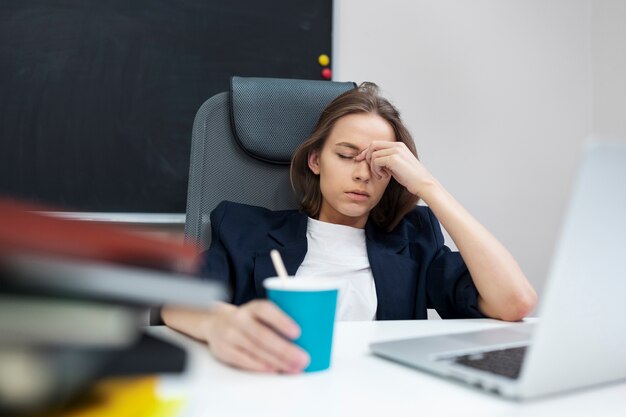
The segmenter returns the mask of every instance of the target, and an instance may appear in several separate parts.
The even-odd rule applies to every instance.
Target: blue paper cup
[[[266,279],[263,283],[268,295],[268,299],[272,301],[296,322],[301,327],[301,336],[293,342],[308,353],[310,357],[310,362],[304,372],[312,372],[324,370],[330,368],[333,333],[339,285],[335,280],[321,277],[290,277],[285,280],[275,277]]]

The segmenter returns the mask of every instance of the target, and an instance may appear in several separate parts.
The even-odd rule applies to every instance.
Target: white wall
[[[593,130],[601,135],[626,137],[626,0],[598,0],[593,3],[592,49],[593,55]]]
[[[592,0],[478,0],[474,1],[452,0],[335,0],[333,71],[334,80],[375,81],[399,108],[414,137],[423,162],[458,200],[501,240],[517,258],[530,280],[541,291],[582,142],[592,129],[592,83],[591,40]],[[624,94],[609,94],[607,86],[594,110],[604,113],[604,107],[626,99]],[[624,118],[611,115],[607,125],[621,129],[626,127]]]

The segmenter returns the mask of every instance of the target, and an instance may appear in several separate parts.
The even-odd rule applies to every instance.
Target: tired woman
[[[233,292],[231,303],[220,303],[207,313],[166,307],[162,311],[162,318],[168,326],[208,343],[216,358],[233,366],[254,371],[296,373],[305,368],[309,360],[307,353],[290,341],[299,336],[298,325],[272,303],[264,299],[263,279],[275,275],[269,253],[273,249],[279,250],[290,274],[297,276],[333,276],[342,283],[337,312],[337,320],[426,319],[426,308],[434,308],[443,318],[488,317],[516,322],[526,316],[536,305],[536,294],[515,260],[502,244],[460,205],[419,161],[412,137],[402,122],[396,108],[380,95],[375,84],[365,83],[339,96],[327,106],[310,136],[294,153],[291,166],[291,180],[301,210],[274,211],[230,202],[222,202],[211,214],[212,243],[204,258],[204,275],[227,283]],[[446,229],[460,252],[454,252],[445,246],[440,224]],[[421,198],[428,207],[416,205]]]

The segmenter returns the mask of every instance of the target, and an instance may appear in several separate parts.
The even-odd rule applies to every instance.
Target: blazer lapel
[[[375,283],[378,302],[376,318],[381,320],[415,319],[415,304],[417,292],[419,269],[419,265],[408,256],[408,242],[406,238],[398,234],[381,232],[370,220],[366,226],[366,243],[369,261]]]
[[[267,246],[263,249],[257,251],[255,255],[254,276],[256,292],[258,297],[266,297],[266,292],[262,283],[264,279],[277,275],[269,254],[272,249],[278,250],[282,258],[289,275],[295,275],[305,256],[308,248],[306,236],[307,224],[307,216],[300,212],[294,212],[283,224],[268,232],[267,241]]]
[[[370,220],[366,226],[366,243],[369,261],[375,283],[378,302],[376,317],[378,320],[409,319],[415,318],[415,303],[418,290],[418,272],[419,265],[408,256],[408,242],[405,237],[397,233],[387,233],[379,230]],[[271,249],[277,249],[280,253],[288,273],[294,276],[305,257],[308,249],[306,236],[307,226],[307,215],[295,211],[284,223],[268,232],[266,247],[255,253],[254,273],[255,287],[257,297],[266,298],[266,292],[262,283],[265,278],[277,275],[269,254]]]

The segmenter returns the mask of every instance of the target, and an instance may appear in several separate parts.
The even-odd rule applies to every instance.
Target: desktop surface
[[[464,416],[531,416],[535,417],[561,415],[574,416],[626,416],[626,383],[612,384],[527,402],[513,402],[461,384],[382,359],[371,354],[369,348],[370,342],[487,329],[517,324],[485,319],[460,320],[387,321],[363,322],[340,322],[336,325],[331,369],[322,372],[296,375],[273,375],[249,373],[231,368],[217,361],[208,351],[208,347],[165,327],[147,328],[148,332],[182,344],[190,351],[189,366],[183,376],[165,376],[161,378],[160,390],[165,394],[182,393],[188,397],[184,416],[314,416],[373,416],[377,415]]]

